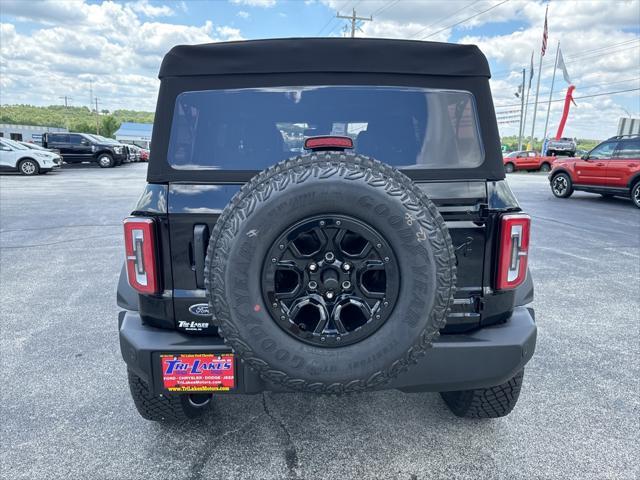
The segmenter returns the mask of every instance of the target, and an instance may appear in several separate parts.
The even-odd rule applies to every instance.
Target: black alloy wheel
[[[390,246],[380,233],[356,218],[343,215],[322,215],[303,220],[287,228],[274,243],[265,259],[262,272],[262,291],[265,304],[280,327],[296,338],[307,343],[324,347],[338,347],[353,344],[371,335],[386,321],[393,310],[400,286],[400,274],[397,260]]]

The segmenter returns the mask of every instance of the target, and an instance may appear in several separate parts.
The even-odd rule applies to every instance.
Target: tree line
[[[95,111],[83,106],[74,106],[66,107],[62,105],[39,106],[27,105],[1,105],[0,110],[0,123],[55,127],[66,128],[70,131],[96,134],[99,126],[99,134],[111,138],[123,122],[153,123],[154,113],[150,112],[129,110],[116,110],[112,112],[101,110],[97,116]]]

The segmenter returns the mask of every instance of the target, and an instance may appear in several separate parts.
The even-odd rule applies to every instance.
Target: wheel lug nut
[[[278,303],[276,302],[275,302],[271,305],[273,305],[273,308],[277,308],[278,307]]]
[[[351,283],[348,281],[344,281],[342,284],[342,288],[345,290],[349,290],[351,287]]]
[[[378,313],[375,317],[376,319],[380,319],[381,317]]]
[[[327,299],[331,300],[334,296],[334,293],[331,291],[327,291],[325,295]]]
[[[327,262],[333,262],[335,259],[335,254],[334,256],[333,252],[326,252],[324,257]]]
[[[344,263],[342,267],[345,272],[349,272],[351,269],[352,268],[350,264],[348,263]]]
[[[309,289],[311,290],[315,290],[317,287],[317,282],[313,281],[310,281],[308,284]]]
[[[385,257],[384,260],[385,262],[389,262],[390,261],[389,257]]]
[[[313,272],[317,271],[317,267],[318,268],[316,264],[315,263],[311,263],[308,267],[311,272]]]
[[[341,225],[341,221],[339,220],[337,220],[336,223],[337,226],[340,226]]]

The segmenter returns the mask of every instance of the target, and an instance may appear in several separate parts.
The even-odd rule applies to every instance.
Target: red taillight
[[[525,214],[508,214],[502,216],[501,221],[499,255],[498,268],[496,286],[498,290],[512,289],[518,286],[525,280],[527,272],[530,231],[530,217]]]
[[[152,294],[158,292],[158,284],[156,263],[155,228],[154,219],[138,217],[129,217],[124,220],[124,228],[127,274],[130,285],[139,292],[145,294]]]
[[[308,150],[314,150],[319,149],[330,150],[334,149],[338,150],[351,149],[353,148],[353,141],[350,137],[338,136],[316,136],[307,138],[304,143],[304,148]]]

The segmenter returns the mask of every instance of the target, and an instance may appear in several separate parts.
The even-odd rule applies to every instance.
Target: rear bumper
[[[471,333],[455,335],[442,335],[428,352],[417,364],[382,388],[406,391],[448,391],[490,387],[504,383],[524,367],[534,353],[536,340],[536,328],[533,309],[517,306],[508,321],[503,324],[484,328]],[[119,316],[121,353],[129,368],[151,385],[154,392],[160,393],[162,389],[158,357],[160,353],[231,353],[231,349],[221,338],[187,335],[171,330],[160,329],[143,325],[137,312],[123,310]],[[282,392],[290,390],[264,380],[255,372],[238,362],[237,387],[232,393],[251,394],[267,391]]]

